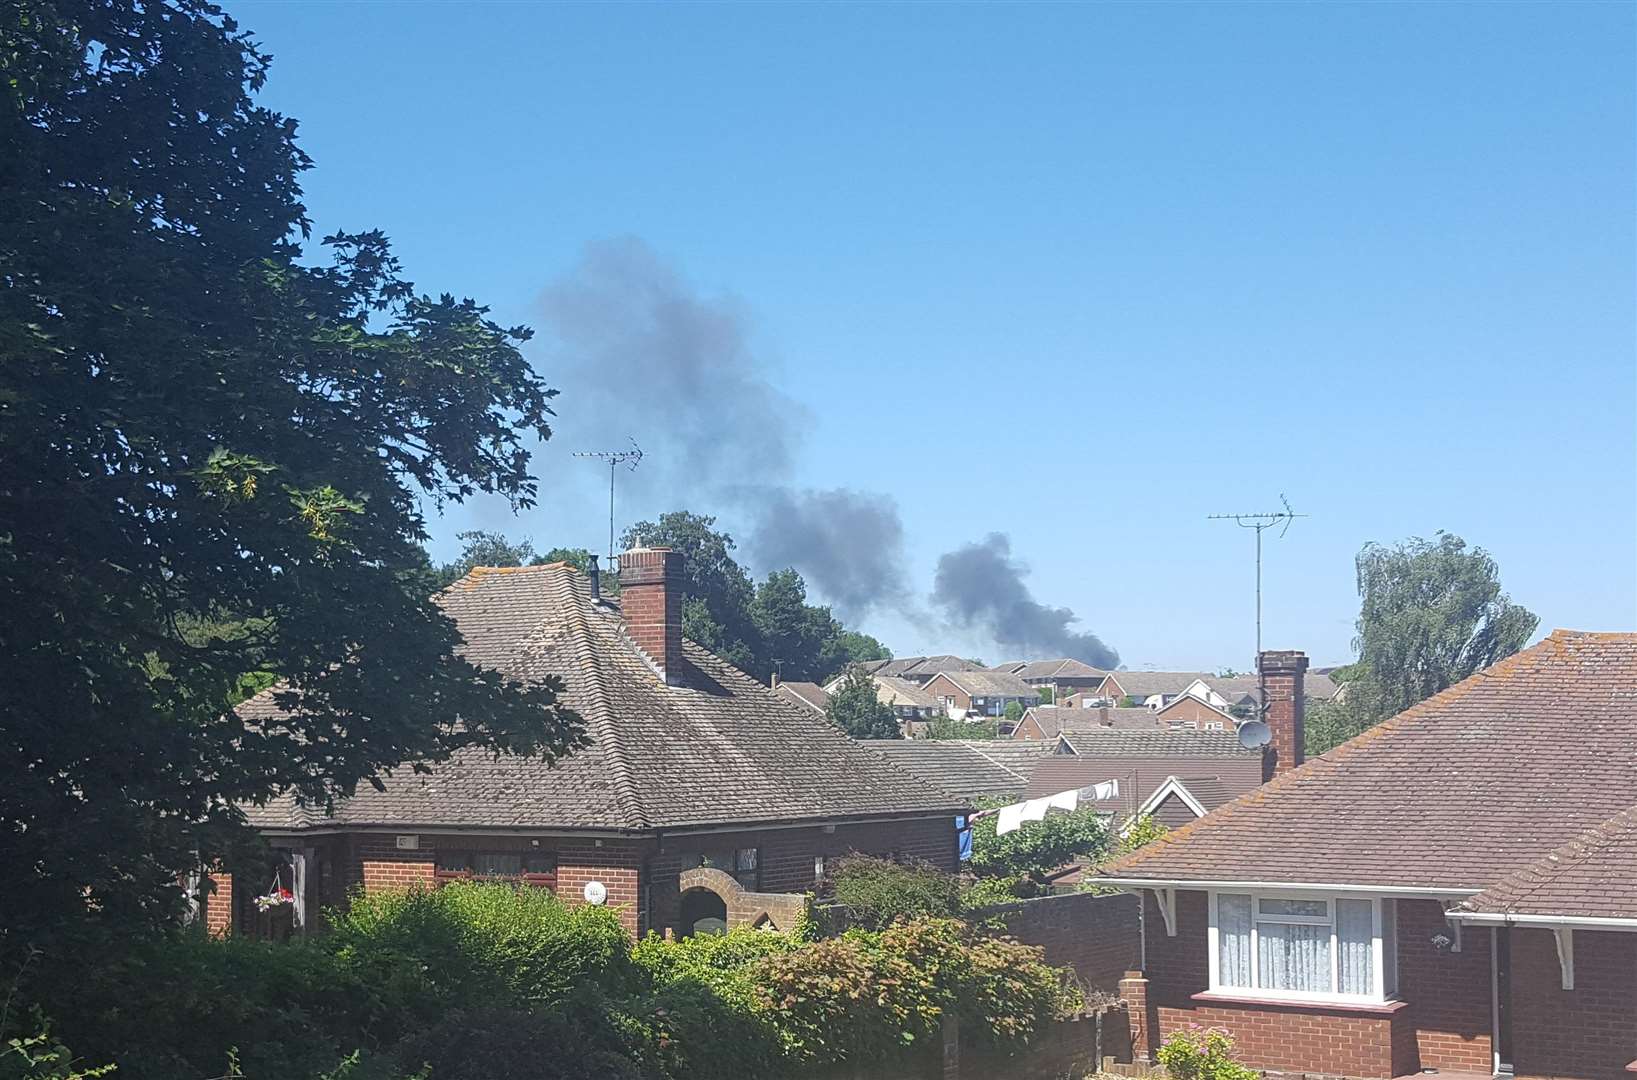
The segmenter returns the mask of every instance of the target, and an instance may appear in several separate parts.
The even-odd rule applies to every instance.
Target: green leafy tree
[[[838,672],[851,664],[872,661],[892,659],[893,653],[882,642],[870,635],[854,630],[843,630],[836,638],[832,647],[836,661],[831,669],[831,673]]]
[[[854,667],[848,670],[830,700],[827,713],[830,720],[854,738],[867,739],[898,738],[901,734],[898,722],[891,707],[880,700],[877,687],[873,680],[862,668]]]
[[[996,739],[1000,737],[998,719],[991,717],[976,717],[964,719],[957,719],[944,715],[938,715],[928,723],[924,734],[927,739],[941,740]]]
[[[1022,720],[1025,710],[1022,704],[1016,701],[1010,701],[1007,705],[1004,711],[1004,718],[1014,726]]]
[[[1340,699],[1308,711],[1306,748],[1311,754],[1324,751],[1522,649],[1539,624],[1538,616],[1509,600],[1500,585],[1496,561],[1482,548],[1469,548],[1461,537],[1441,532],[1433,539],[1413,538],[1393,547],[1369,544],[1357,556],[1356,567],[1361,606],[1354,645],[1359,654]]]
[[[1050,705],[1055,703],[1055,688],[1048,686],[1044,686],[1037,689],[1040,704]]]
[[[764,652],[750,609],[756,593],[750,577],[732,556],[736,544],[729,534],[714,529],[715,518],[684,511],[663,514],[655,521],[641,521],[630,527],[622,536],[622,545],[626,550],[639,545],[670,547],[684,555],[683,634],[731,663],[764,679],[770,674],[761,662]]]
[[[1018,878],[1037,891],[1047,885],[1047,874],[1078,859],[1095,857],[1108,850],[1113,839],[1106,823],[1093,808],[1087,807],[1071,812],[1049,812],[1042,821],[1024,822],[1021,828],[1003,835],[997,835],[998,815],[987,815],[972,824],[972,857],[968,867],[979,877]],[[1006,800],[980,799],[980,808],[993,809],[1005,804]]]
[[[1,951],[46,947],[171,919],[182,906],[178,878],[247,839],[238,807],[290,789],[318,805],[406,761],[438,760],[467,745],[551,756],[579,740],[575,719],[556,705],[557,684],[518,685],[460,659],[455,628],[428,599],[421,507],[493,492],[524,508],[536,501],[525,439],[548,439],[553,394],[518,351],[529,331],[497,325],[476,302],[416,292],[380,232],[336,233],[311,253],[298,176],[310,166],[290,120],[255,103],[270,61],[232,20],[198,0],[24,0],[5,11],[0,132],[0,566],[0,825],[15,872],[0,877]],[[279,677],[292,689],[290,719],[278,727],[249,724],[227,710],[249,672]]]
[[[828,645],[840,636],[841,628],[827,608],[806,604],[805,582],[793,568],[771,572],[757,587],[751,613],[768,664],[789,679],[819,681],[826,680],[825,656]]]

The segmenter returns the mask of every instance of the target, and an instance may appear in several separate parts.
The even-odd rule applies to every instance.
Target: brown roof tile
[[[1106,868],[1108,876],[1159,881],[1258,881],[1482,890],[1628,807],[1637,782],[1637,635],[1561,631],[1373,728],[1349,742]]]
[[[625,830],[955,813],[963,804],[867,750],[806,706],[794,704],[692,642],[684,642],[685,685],[667,686],[626,635],[616,606],[590,600],[587,579],[571,567],[556,565],[499,571],[476,569],[437,598],[463,634],[466,655],[477,663],[524,680],[554,673],[566,682],[565,702],[584,718],[592,745],[555,763],[470,750],[421,774],[402,767],[384,780],[384,792],[366,788],[339,802],[331,819],[286,797],[245,811],[254,826],[279,829],[334,825],[509,827]],[[240,706],[249,720],[279,715],[271,691]]]
[[[1460,905],[1463,910],[1507,915],[1637,919],[1637,805],[1592,828],[1541,859],[1507,875],[1495,885]]]

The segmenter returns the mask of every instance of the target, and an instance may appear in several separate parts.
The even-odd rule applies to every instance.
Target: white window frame
[[[1336,894],[1313,891],[1226,889],[1209,891],[1209,992],[1225,996],[1274,1002],[1317,1003],[1352,1005],[1387,1005],[1399,1000],[1396,993],[1396,943],[1383,940],[1383,903],[1396,903],[1391,897],[1353,894]],[[1338,900],[1368,900],[1372,906],[1372,993],[1365,995],[1341,993],[1335,990],[1324,992],[1230,986],[1221,984],[1218,896],[1250,896],[1251,908],[1249,949],[1252,981],[1260,984],[1258,926],[1261,921],[1330,926],[1331,987],[1339,986],[1340,952],[1336,925]],[[1259,907],[1262,900],[1321,900],[1327,903],[1327,916],[1263,916]],[[1388,991],[1387,964],[1392,964],[1392,990]]]

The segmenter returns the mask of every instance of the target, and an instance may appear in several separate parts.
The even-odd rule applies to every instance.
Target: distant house
[[[1190,688],[1188,692],[1225,711],[1248,713],[1255,710],[1257,704],[1258,680],[1255,675],[1226,677],[1206,676],[1201,678],[1199,686]],[[1341,687],[1326,675],[1308,674],[1304,688],[1305,700],[1309,703],[1320,703],[1337,700]]]
[[[871,677],[877,688],[878,700],[891,707],[896,717],[906,725],[928,721],[943,712],[936,697],[928,693],[922,685],[906,679],[877,675]]]
[[[1075,708],[1064,706],[1037,705],[1027,710],[1010,738],[1020,741],[1043,741],[1053,744],[1062,734],[1099,728],[1140,729],[1157,729],[1161,727],[1155,711],[1144,708]]]
[[[1175,731],[1152,727],[1144,731],[1103,728],[1061,734],[1052,755],[1035,769],[1026,797],[1034,798],[1109,780],[1119,780],[1120,792],[1105,808],[1123,817],[1164,806],[1168,824],[1175,824],[1177,812],[1186,812],[1190,820],[1260,786],[1266,773],[1263,750],[1245,748],[1232,732]],[[1187,792],[1186,797],[1176,793],[1178,786]]]
[[[772,689],[782,697],[793,703],[804,706],[822,714],[827,713],[830,696],[820,685],[811,682],[778,680],[775,676]]]
[[[1224,708],[1210,704],[1191,693],[1184,693],[1153,713],[1162,726],[1170,728],[1184,728],[1207,731],[1235,731],[1237,724],[1235,717]]]
[[[1015,702],[1026,709],[1040,702],[1039,691],[1012,674],[988,669],[969,671],[943,671],[932,677],[923,689],[936,700],[949,716],[967,716],[972,715],[998,717],[1005,713],[1007,706]]]
[[[1205,678],[1205,673],[1193,672],[1129,671],[1122,670],[1108,673],[1096,689],[1098,696],[1118,705],[1128,700],[1132,703],[1157,710],[1186,692],[1197,682]]]
[[[983,665],[971,660],[949,654],[931,656],[916,656],[864,662],[861,666],[868,674],[905,680],[923,685],[941,671],[979,671],[988,670]],[[842,676],[838,676],[825,686],[826,690],[833,693]]]
[[[1121,984],[1135,1025],[1136,1055],[1145,1059],[1168,1035],[1197,1025],[1233,1034],[1240,1062],[1277,1073],[1382,1078],[1420,1074],[1612,1080],[1637,1073],[1637,693],[1637,635],[1560,631],[1310,761],[1302,762],[1305,657],[1298,653],[1264,653],[1276,774],[1270,783],[1102,869],[1100,883],[1141,893],[1145,907],[1144,970]]]
[[[890,764],[817,715],[810,702],[794,703],[681,635],[682,557],[674,551],[643,548],[620,555],[620,599],[599,596],[598,581],[563,563],[510,569],[476,568],[435,598],[463,638],[464,656],[507,679],[560,677],[566,705],[583,719],[589,743],[554,761],[467,749],[418,771],[405,767],[327,808],[284,797],[243,810],[273,850],[268,863],[213,875],[217,889],[203,898],[203,921],[212,931],[276,937],[306,930],[326,907],[344,906],[349,895],[470,879],[501,880],[554,891],[571,903],[607,904],[631,933],[670,930],[682,934],[734,924],[789,926],[829,860],[853,852],[916,856],[953,871],[958,855],[954,818],[968,803]],[[281,723],[287,702],[281,685],[255,696],[237,709],[246,726]],[[252,902],[272,882],[295,895],[295,903],[264,913]],[[424,722],[454,723],[457,716],[428,716]]]
[[[1075,659],[1062,658],[1052,660],[1017,662],[995,668],[1016,676],[1024,682],[1039,689],[1050,690],[1053,700],[1059,701],[1074,693],[1097,689],[1108,672]]]
[[[898,767],[918,777],[931,786],[964,800],[991,797],[1020,799],[1026,791],[1035,768],[1052,753],[1052,745],[1040,742],[1016,743],[1005,740],[952,740],[898,739],[894,740],[865,740],[861,744],[877,751]]]

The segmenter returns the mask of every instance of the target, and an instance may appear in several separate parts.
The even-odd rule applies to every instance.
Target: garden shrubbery
[[[1043,965],[1040,950],[979,933],[958,920],[899,911],[881,930],[856,929],[820,942],[766,930],[737,929],[725,935],[668,942],[653,935],[634,945],[608,909],[566,906],[541,890],[462,882],[437,891],[355,898],[349,913],[332,915],[330,933],[284,944],[210,939],[196,931],[142,943],[90,970],[36,973],[23,988],[59,1020],[52,1032],[87,1061],[116,1063],[118,1080],[199,1080],[233,1074],[248,1080],[545,1080],[592,1075],[624,1080],[730,1080],[818,1071],[838,1064],[923,1052],[948,1012],[960,1017],[963,1040],[975,1046],[1024,1041],[1055,1015],[1079,1004],[1056,970]]]

